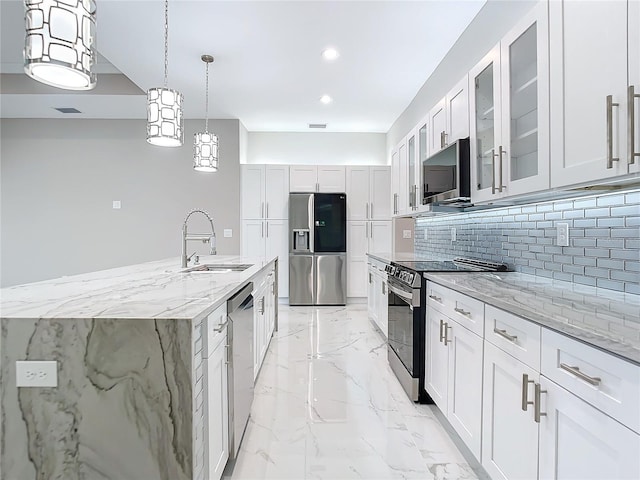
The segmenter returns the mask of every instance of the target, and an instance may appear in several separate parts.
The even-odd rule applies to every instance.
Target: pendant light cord
[[[165,0],[165,13],[164,36],[165,40],[164,47],[164,87],[166,90],[168,83],[168,0]]]
[[[209,94],[209,62],[206,62],[206,85],[205,106],[205,132],[208,132],[208,116]]]

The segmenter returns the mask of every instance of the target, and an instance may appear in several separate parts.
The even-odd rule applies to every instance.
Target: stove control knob
[[[408,283],[413,283],[414,279],[414,274],[412,273],[410,274],[408,274]]]

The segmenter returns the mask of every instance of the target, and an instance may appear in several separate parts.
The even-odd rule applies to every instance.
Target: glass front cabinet
[[[548,4],[542,1],[492,49],[470,73],[470,109],[472,201],[489,203],[499,198],[529,193],[549,188],[549,100],[548,45]]]

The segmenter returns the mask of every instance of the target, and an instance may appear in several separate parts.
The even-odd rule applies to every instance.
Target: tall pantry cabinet
[[[241,165],[242,252],[244,256],[269,257],[278,256],[278,291],[280,296],[288,297],[288,278],[289,274],[288,259],[289,250],[288,229],[289,165]]]

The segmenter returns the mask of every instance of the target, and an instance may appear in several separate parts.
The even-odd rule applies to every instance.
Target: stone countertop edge
[[[468,272],[464,273],[424,273],[424,278],[497,308],[606,352],[634,364],[640,365],[640,296],[556,280],[515,272]],[[632,338],[621,338],[625,333],[612,334],[585,323],[578,325],[569,322],[585,314],[591,317],[604,317],[616,318],[620,323],[633,324],[637,334]],[[593,298],[593,304],[599,306],[598,314],[594,311],[575,311],[576,318],[565,317],[568,308],[572,313],[579,304],[580,297]],[[548,308],[557,308],[563,312],[540,313],[532,304],[526,305],[527,300],[535,300],[539,303],[543,301]],[[519,302],[510,301],[511,294],[500,298],[500,290],[495,287],[501,287],[504,291],[517,293]],[[615,304],[615,309],[607,308],[607,304]],[[600,320],[606,328],[606,318]],[[473,288],[469,284],[470,279],[473,283]]]
[[[274,263],[277,257],[262,258],[233,255],[200,256],[200,264],[252,264],[245,271],[220,273],[204,272],[184,273],[178,257],[59,278],[0,289],[0,319],[94,319],[101,318],[130,320],[149,319],[168,319],[197,321],[209,314]]]

